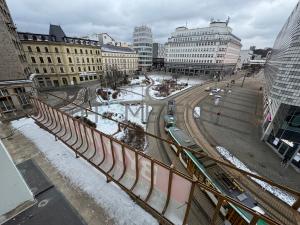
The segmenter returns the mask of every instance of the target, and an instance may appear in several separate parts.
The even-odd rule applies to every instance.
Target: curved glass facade
[[[265,68],[265,74],[267,91],[270,98],[283,103],[300,106],[300,7],[298,3],[277,37],[272,51],[267,61]]]
[[[151,67],[152,65],[152,42],[153,44],[152,33],[151,28],[144,26],[134,27],[133,38],[133,48],[138,52],[139,58],[139,68],[144,68]]]
[[[265,74],[265,87],[266,87],[264,119],[263,128],[264,133],[263,138],[272,145],[273,148],[283,160],[295,167],[300,173],[300,7],[298,3],[291,14],[276,38],[272,51],[268,54],[264,72]]]

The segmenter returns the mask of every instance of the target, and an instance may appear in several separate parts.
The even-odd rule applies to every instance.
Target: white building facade
[[[241,46],[241,39],[232,34],[232,30],[228,25],[228,21],[224,22],[212,21],[208,27],[202,28],[189,29],[186,27],[178,27],[171,35],[166,45],[166,60],[165,64],[167,71],[175,73],[181,73],[187,75],[203,75],[222,76],[234,72],[239,58]]]
[[[240,52],[240,56],[237,67],[241,69],[242,68],[244,64],[249,64],[252,56],[253,55],[253,51],[249,49],[245,50],[241,50]]]
[[[101,46],[104,75],[107,76],[111,76],[115,74],[116,73],[118,73],[118,76],[130,75],[134,75],[135,73],[138,69],[138,55],[133,49],[126,47],[122,47],[106,44],[105,44]]]
[[[153,40],[151,28],[150,28],[146,26],[139,26],[134,28],[133,37],[133,48],[135,49],[139,56],[139,69],[143,71],[149,70],[151,68],[152,64],[152,46]]]

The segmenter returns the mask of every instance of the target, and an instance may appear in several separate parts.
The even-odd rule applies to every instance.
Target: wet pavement
[[[196,121],[199,128],[209,142],[215,146],[219,145],[224,147],[228,150],[241,161],[250,169],[276,182],[290,187],[300,191],[300,174],[290,166],[284,169],[281,165],[281,159],[265,142],[261,141],[261,124],[263,109],[263,101],[262,103],[263,93],[259,89],[263,84],[262,74],[259,74],[254,77],[247,77],[242,88],[242,78],[230,88],[221,87],[225,91],[220,93],[221,97],[218,103],[213,96],[207,96],[204,100],[199,103],[201,110],[201,117]],[[230,89],[232,93],[227,92]]]

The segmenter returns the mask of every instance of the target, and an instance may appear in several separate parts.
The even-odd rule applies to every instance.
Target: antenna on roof
[[[226,26],[228,26],[230,19],[229,15],[226,21]]]
[[[214,18],[212,16],[210,19],[211,24],[213,21],[214,23]]]
[[[187,27],[187,19],[186,21],[186,29]]]

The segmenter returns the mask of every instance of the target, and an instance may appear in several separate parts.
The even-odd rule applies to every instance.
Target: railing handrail
[[[250,224],[255,224],[260,219],[264,220],[271,225],[279,225],[281,224],[268,216],[262,214],[248,207],[236,200],[216,190],[204,183],[198,180],[192,178],[186,175],[172,167],[165,164],[157,160],[152,158],[146,154],[137,150],[126,144],[90,126],[89,129],[106,137],[133,151],[137,154],[143,156],[160,165],[168,169],[173,173],[179,175],[193,184],[196,184],[202,189],[216,195],[218,198],[218,203],[215,209],[213,219],[218,214],[222,204],[226,203],[230,203],[248,212],[253,216],[251,220]],[[57,119],[54,112],[55,110],[68,118],[70,118],[83,126],[86,126],[83,121],[77,120],[67,113],[55,108],[44,102],[40,99],[36,97],[31,97],[34,101],[38,101],[45,105],[43,108],[43,113],[49,117],[51,117],[50,108],[52,112],[54,119]],[[100,168],[95,167],[107,176],[111,180],[117,184],[124,190],[124,187],[116,179]],[[160,217],[167,222],[171,222],[164,216],[164,213],[159,213],[155,210],[151,212],[155,214]],[[139,198],[137,199],[141,206],[149,209],[149,205],[147,206],[146,202]],[[192,187],[191,191],[188,204],[188,210],[191,203],[191,196],[195,190]],[[41,124],[47,130],[51,133],[57,135],[51,131],[55,128],[51,130]],[[77,154],[86,159],[83,153],[77,152]],[[126,188],[125,188],[130,195],[136,196],[130,189],[130,194]],[[48,118],[46,123],[49,123],[51,119]],[[187,213],[184,220],[186,222]],[[70,147],[73,151],[77,151]],[[53,122],[48,127],[52,126]],[[47,106],[49,113],[47,112]],[[57,125],[56,123],[55,129]],[[61,139],[60,137],[57,138]]]
[[[248,172],[238,168],[233,165],[218,159],[205,153],[199,153],[199,152],[187,147],[182,146],[178,146],[177,144],[172,141],[162,138],[146,131],[141,131],[141,132],[152,137],[160,140],[169,144],[172,144],[190,152],[196,154],[200,156],[205,156],[210,159],[216,162],[239,172],[245,175],[258,179],[267,183],[273,186],[286,191],[298,197],[298,201],[300,198],[300,192],[297,191],[289,187],[279,184],[276,183],[267,178]],[[117,123],[119,125],[123,125],[127,127],[132,129],[136,129],[135,127],[131,125],[114,119],[97,112],[93,111],[93,110],[77,104],[68,100],[51,93],[45,92],[46,93],[52,96],[60,99],[70,104],[74,104],[75,106],[79,107],[84,110],[88,111],[102,117],[103,118],[110,120]]]

